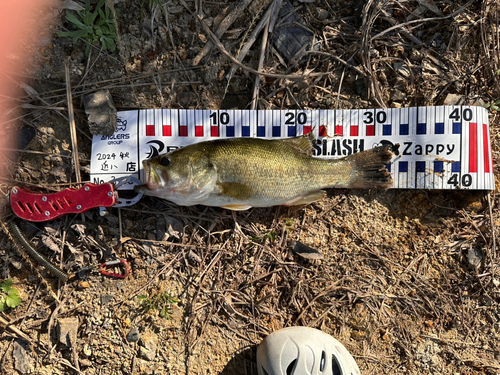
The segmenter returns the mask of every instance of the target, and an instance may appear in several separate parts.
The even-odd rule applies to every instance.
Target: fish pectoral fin
[[[279,140],[280,141],[285,143],[291,146],[296,149],[302,153],[306,153],[304,154],[311,156],[313,152],[313,142],[314,138],[312,137],[312,133],[309,133],[309,135],[300,136],[298,137]]]
[[[312,191],[307,193],[303,195],[297,196],[288,201],[284,204],[285,206],[300,205],[308,204],[324,198],[326,194],[326,192],[322,190],[318,190],[316,191]]]
[[[229,204],[221,207],[223,208],[235,211],[242,211],[247,210],[252,207],[251,205],[237,204]]]
[[[216,187],[218,188],[219,194],[236,199],[241,200],[245,200],[249,198],[253,195],[253,188],[250,186],[245,184],[233,182],[223,182],[221,183],[217,183]]]

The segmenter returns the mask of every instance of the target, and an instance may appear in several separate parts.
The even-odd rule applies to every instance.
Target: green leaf
[[[116,45],[113,39],[107,36],[102,36],[100,39],[102,43],[103,47],[103,50],[109,49],[107,50],[113,51],[116,49]]]
[[[21,299],[18,294],[17,290],[14,289],[10,291],[6,298],[6,305],[9,307],[14,308],[20,305],[21,303]]]
[[[63,32],[59,32],[57,33],[59,37],[69,37],[73,38],[73,41],[76,42],[78,38],[82,38],[86,36],[89,33],[85,30],[75,30],[77,31]]]
[[[1,312],[5,311],[6,307],[7,307],[5,303],[4,297],[2,297],[4,296],[0,297],[0,312]]]
[[[71,13],[67,13],[66,17],[68,21],[70,21],[72,24],[81,29],[87,29],[87,25],[83,23],[79,20]]]
[[[1,285],[1,290],[6,293],[10,293],[9,292],[12,288],[13,283],[12,279],[6,279]]]

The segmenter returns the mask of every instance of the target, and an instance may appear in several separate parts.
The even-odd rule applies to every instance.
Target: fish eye
[[[170,161],[168,157],[164,157],[160,158],[160,164],[163,166],[168,166],[170,165]]]

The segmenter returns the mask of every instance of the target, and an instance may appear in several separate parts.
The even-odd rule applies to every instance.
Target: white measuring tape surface
[[[93,136],[91,163],[91,182],[99,183],[130,175],[143,180],[142,161],[177,148],[203,141],[222,138],[253,137],[275,139],[299,136],[312,132],[316,139],[314,155],[321,158],[339,158],[387,143],[396,144],[396,156],[388,167],[394,179],[394,188],[411,189],[457,189],[494,190],[493,164],[489,130],[488,113],[485,108],[472,106],[432,106],[404,108],[337,110],[205,110],[161,109],[139,110],[118,112],[118,129],[112,136]]]

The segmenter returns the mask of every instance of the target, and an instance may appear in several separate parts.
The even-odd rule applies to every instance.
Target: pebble
[[[105,305],[109,303],[113,298],[113,296],[109,294],[105,294],[101,295],[101,305]]]
[[[127,339],[128,342],[138,342],[141,337],[139,330],[137,327],[133,327],[127,335],[126,339]]]
[[[14,359],[14,368],[22,374],[29,372],[32,359],[28,353],[29,348],[29,344],[24,340],[16,339],[13,346],[13,350],[12,355]]]
[[[463,96],[455,94],[448,94],[443,103],[443,105],[461,105],[465,103],[465,100]]]
[[[399,90],[395,89],[392,94],[391,99],[396,102],[400,102],[406,100],[407,97],[405,93]]]
[[[141,346],[139,348],[139,356],[144,359],[148,361],[153,361],[156,356],[157,345],[158,339],[154,333],[144,333],[141,338],[140,341]]]
[[[467,258],[468,263],[470,267],[475,269],[479,267],[480,266],[483,259],[483,256],[482,251],[476,248],[472,247],[468,249]]]
[[[92,362],[88,359],[79,359],[79,362],[82,367],[88,367],[92,366]]]
[[[58,319],[58,341],[67,346],[67,347],[71,347],[76,344],[77,338],[77,334],[79,321],[78,317],[70,317],[66,318],[62,318]]]
[[[112,97],[108,90],[100,90],[84,97],[84,103],[85,111],[88,117],[89,126],[90,132],[94,135],[112,135],[117,129],[117,111],[114,105]]]

